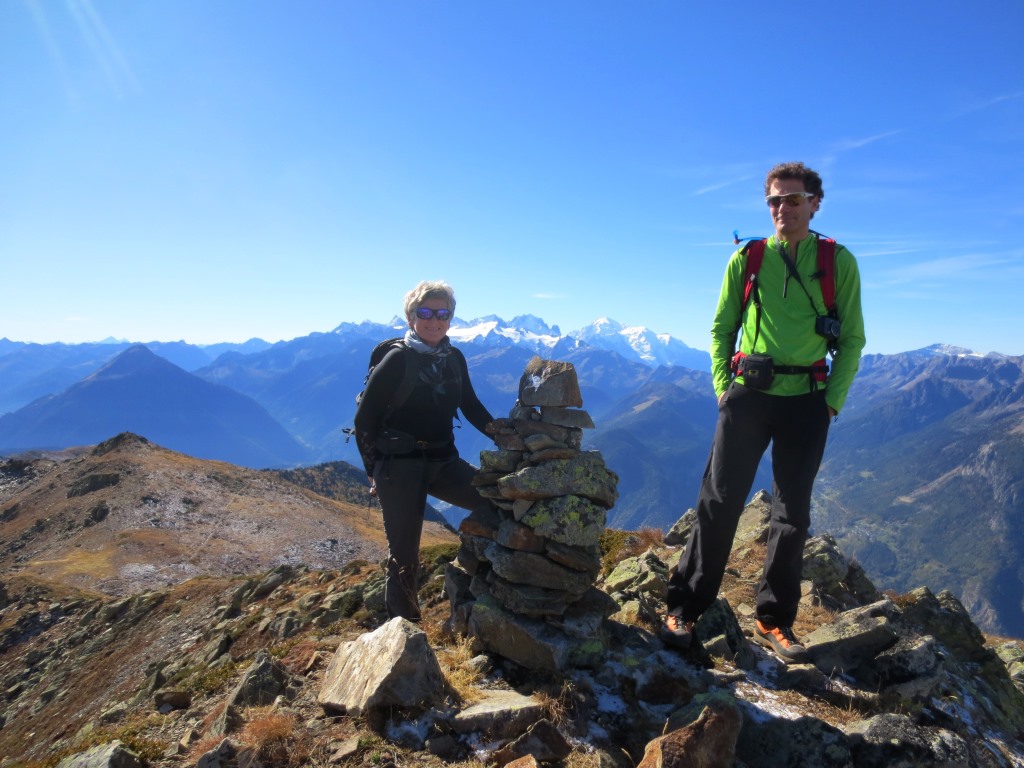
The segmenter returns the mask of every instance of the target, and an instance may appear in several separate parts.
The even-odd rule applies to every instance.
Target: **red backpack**
[[[817,244],[817,272],[812,276],[819,279],[827,317],[837,320],[838,314],[835,303],[835,260],[836,240],[814,233],[818,235]],[[759,331],[761,306],[757,286],[757,276],[762,265],[765,251],[766,239],[751,239],[743,249],[746,259],[744,293],[741,306],[740,323],[742,323],[742,315],[753,296],[757,314],[757,319],[754,345]],[[813,385],[813,381],[826,381],[828,372],[827,360],[823,359],[810,366],[774,366],[774,371],[781,373],[809,373]],[[731,366],[734,374],[742,373],[742,361],[747,356],[738,350],[733,357]],[[790,260],[786,257],[787,267],[807,295],[814,308],[814,302],[803,283]],[[837,351],[833,341],[829,341],[828,350],[834,357]]]
[[[817,242],[817,261],[818,271],[816,275],[819,280],[827,314],[833,315],[835,311],[835,286],[834,273],[836,240],[819,236]],[[746,255],[745,284],[743,301],[741,307],[741,314],[748,304],[756,283],[756,279],[762,264],[765,251],[766,239],[749,240],[743,251]]]

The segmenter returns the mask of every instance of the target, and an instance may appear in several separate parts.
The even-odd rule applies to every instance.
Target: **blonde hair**
[[[456,303],[454,292],[450,285],[443,281],[422,281],[406,294],[404,298],[404,308],[407,321],[411,322],[416,311],[425,300],[432,299],[444,299],[447,303],[450,310],[454,314]]]

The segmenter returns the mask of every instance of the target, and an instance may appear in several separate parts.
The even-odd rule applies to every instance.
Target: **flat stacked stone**
[[[583,430],[595,427],[590,415],[583,409],[577,374],[572,364],[533,357],[520,379],[518,399],[507,418],[496,420],[491,427],[496,449],[480,453],[481,470],[475,481],[481,495],[494,501],[493,512],[471,514],[459,527],[462,543],[457,561],[447,573],[447,591],[452,603],[452,628],[473,637],[478,650],[496,652],[530,668],[559,670],[596,660],[604,650],[600,632],[601,622],[618,608],[594,585],[600,570],[599,539],[605,527],[607,511],[616,502],[618,476],[607,468],[599,452],[581,450]]]

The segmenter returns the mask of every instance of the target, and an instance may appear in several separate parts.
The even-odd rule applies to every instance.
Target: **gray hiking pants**
[[[417,597],[418,587],[419,551],[427,494],[472,512],[492,509],[492,503],[483,497],[470,483],[478,470],[461,458],[438,460],[393,457],[375,464],[373,475],[382,509],[384,526],[389,548],[385,594],[386,605],[389,618],[399,616],[415,621],[421,617]]]

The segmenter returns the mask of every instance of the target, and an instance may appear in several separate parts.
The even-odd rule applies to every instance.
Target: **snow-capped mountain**
[[[455,344],[478,343],[510,343],[516,346],[524,347],[538,354],[552,350],[562,337],[558,326],[549,326],[541,319],[531,315],[521,315],[508,322],[494,315],[467,321],[455,317],[448,335]]]
[[[600,318],[591,325],[568,335],[595,347],[617,352],[628,358],[634,357],[652,367],[664,365],[679,365],[700,370],[710,370],[710,358],[708,353],[693,348],[667,334],[658,334],[642,326],[627,326],[608,318]]]
[[[911,354],[919,354],[931,357],[970,357],[974,358],[995,357],[1006,357],[999,353],[991,352],[984,354],[962,347],[948,344],[934,344],[910,353]]]
[[[538,355],[563,354],[584,346],[617,353],[626,359],[640,362],[650,367],[667,366],[681,366],[703,371],[710,371],[710,357],[708,352],[690,347],[683,342],[667,334],[658,334],[642,326],[628,326],[608,318],[599,319],[589,326],[563,335],[558,328],[533,315],[520,315],[508,321],[493,315],[469,320],[454,317],[448,336],[457,345],[512,346],[526,349]],[[396,315],[387,325],[365,321],[359,324],[342,323],[331,332],[350,338],[374,338],[378,340],[392,336],[400,336],[405,332],[406,322]]]
[[[557,326],[549,326],[542,320],[531,315],[524,315],[507,322],[493,316],[466,322],[455,321],[449,335],[456,342],[493,341],[496,335],[508,339],[518,346],[525,347],[539,354],[552,351],[557,347],[562,352],[582,345],[617,353],[627,359],[639,361],[651,367],[676,365],[702,370],[710,370],[710,357],[708,353],[691,347],[667,334],[658,334],[642,326],[628,326],[608,318],[601,318],[581,329],[562,335]]]

